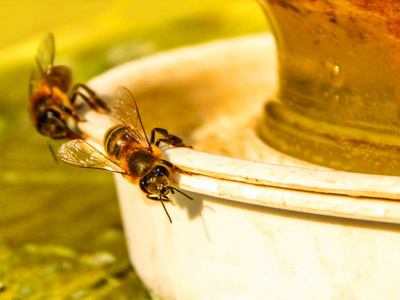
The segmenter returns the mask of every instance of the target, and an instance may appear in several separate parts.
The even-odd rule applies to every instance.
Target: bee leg
[[[63,105],[60,105],[60,109],[61,109],[66,112],[70,115],[77,121],[79,121],[77,122],[83,121],[76,113],[76,112],[67,107]]]
[[[51,144],[50,139],[47,139],[47,143],[50,151],[56,163],[58,163],[58,161],[53,148]]]
[[[151,134],[151,138],[150,140],[151,144],[154,144],[155,140],[155,134],[158,133],[164,136],[168,136],[169,135],[167,130],[166,130],[162,128],[153,128]]]
[[[175,147],[182,147],[193,148],[189,145],[186,145],[183,141],[183,140],[178,137],[174,135],[169,134],[168,131],[162,128],[153,128],[151,134],[150,144],[154,144],[158,147],[161,142],[171,145]],[[157,133],[163,136],[164,138],[159,139],[155,140],[155,134]]]
[[[94,91],[85,85],[83,84],[76,84],[73,88],[71,94],[70,100],[72,104],[75,102],[77,96],[78,96],[82,97],[87,104],[93,109],[98,112],[103,112],[107,113],[110,111],[108,107],[105,104],[102,99],[100,99]],[[83,93],[79,91],[79,89],[83,89],[88,95],[88,96],[84,95]]]
[[[191,175],[191,173],[183,170],[178,167],[174,165],[170,162],[166,160],[162,159],[160,159],[159,162],[161,164],[168,167],[174,171],[181,173],[183,173]]]
[[[162,159],[158,161],[160,162],[158,163],[160,163],[170,168],[180,170],[180,169],[175,166],[170,162],[166,160]]]

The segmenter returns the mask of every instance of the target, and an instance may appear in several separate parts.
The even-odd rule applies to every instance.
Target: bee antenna
[[[163,200],[160,194],[160,199],[158,200],[160,200],[164,210],[171,224],[172,224],[172,220],[166,208]]]
[[[193,198],[183,192],[178,189],[171,186],[167,187],[170,189],[173,194],[175,190],[176,191],[188,198],[188,199],[193,200]]]
[[[47,143],[50,151],[56,163],[58,163],[58,161],[53,148],[49,139],[47,139]]]

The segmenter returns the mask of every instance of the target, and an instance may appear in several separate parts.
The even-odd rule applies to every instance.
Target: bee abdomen
[[[128,145],[133,142],[130,134],[126,127],[120,125],[116,125],[109,129],[106,133],[104,137],[104,148],[107,155],[111,158],[113,158],[119,161],[122,158],[127,155],[127,151],[132,147]]]

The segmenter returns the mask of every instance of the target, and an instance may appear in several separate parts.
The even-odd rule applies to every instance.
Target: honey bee
[[[147,198],[160,201],[171,223],[172,220],[167,211],[165,206],[164,201],[169,201],[168,194],[176,191],[191,199],[193,199],[181,191],[171,186],[171,173],[175,171],[180,172],[184,172],[168,161],[164,159],[159,146],[161,142],[177,147],[191,147],[183,143],[179,137],[169,134],[166,129],[158,128],[154,128],[151,133],[150,142],[147,136],[144,129],[135,100],[129,90],[121,86],[116,89],[116,98],[112,106],[112,115],[116,120],[118,124],[112,127],[105,133],[104,140],[104,148],[106,155],[96,149],[84,140],[72,140],[62,145],[58,151],[58,158],[65,163],[75,166],[89,168],[106,170],[121,174],[130,182],[134,184],[139,184],[140,189],[146,194]],[[163,136],[156,140],[156,134]]]
[[[88,105],[93,109],[99,112],[107,113],[108,109],[101,99],[97,96],[95,92],[83,84],[77,84],[70,90],[72,78],[70,69],[65,66],[53,66],[55,47],[54,38],[53,34],[49,33],[44,37],[37,50],[36,59],[38,70],[33,71],[30,80],[30,90],[29,113],[34,124],[39,133],[49,138],[55,139],[66,138],[75,139],[82,138],[81,134],[73,131],[68,125],[68,121],[71,117],[77,122],[81,120],[75,112],[77,96],[81,96]]]

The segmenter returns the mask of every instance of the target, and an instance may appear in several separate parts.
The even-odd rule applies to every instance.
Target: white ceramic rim
[[[181,148],[164,148],[163,152],[169,161],[192,174],[176,174],[174,178],[177,185],[182,189],[194,192],[251,204],[324,215],[394,223],[400,223],[400,203],[392,200],[400,200],[400,189],[398,177],[352,173],[326,169],[290,166],[245,160],[196,151],[191,149]],[[202,55],[207,55],[212,47],[219,46],[219,51],[232,51],[232,43],[254,43],[255,47],[261,40],[268,43],[270,47],[274,47],[272,35],[259,35],[209,43],[204,45],[188,47],[166,52],[124,64],[109,71],[93,79],[89,84],[94,90],[100,90],[103,94],[112,92],[115,87],[130,81],[140,81],[144,69],[147,77],[150,72],[162,72],[166,70],[170,73],[176,63],[182,65],[185,61],[189,66],[191,60],[195,60]],[[89,111],[85,116],[89,121],[80,125],[81,129],[91,135],[95,143],[99,144],[105,131],[109,128],[111,123],[105,117]]]

